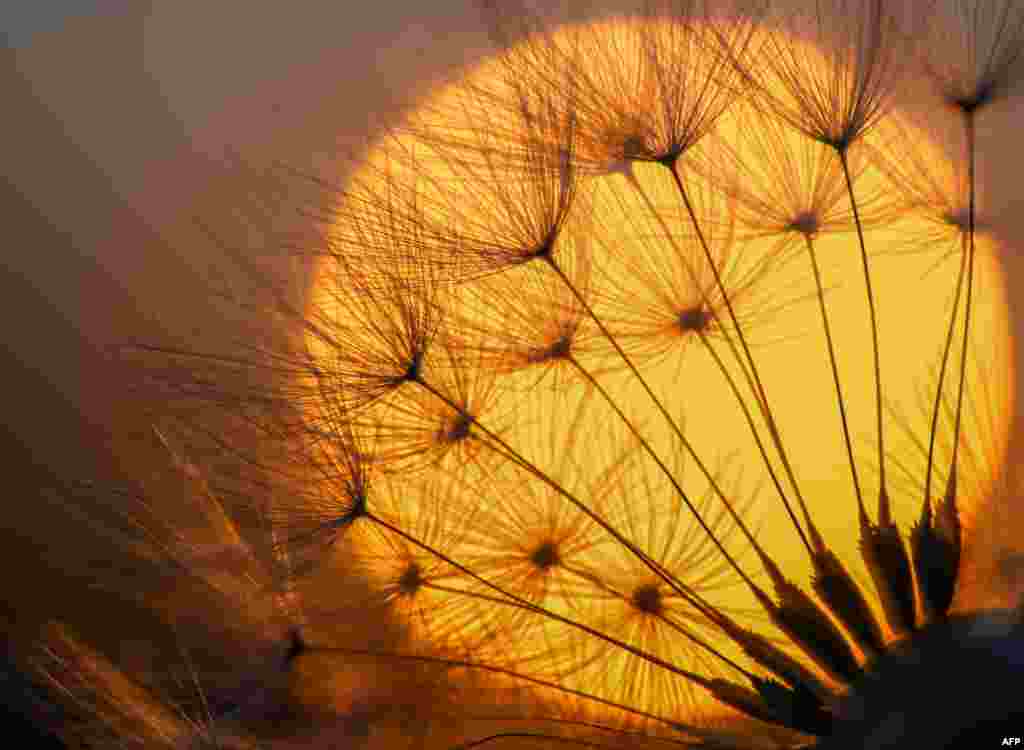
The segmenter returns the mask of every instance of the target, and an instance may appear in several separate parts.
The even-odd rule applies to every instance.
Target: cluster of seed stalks
[[[224,354],[154,344],[130,347],[131,360],[164,409],[154,435],[171,455],[187,499],[170,510],[125,496],[135,529],[120,536],[125,559],[161,582],[134,595],[203,646],[182,651],[194,688],[127,672],[55,625],[40,665],[73,708],[66,735],[88,747],[359,747],[884,747],[899,738],[968,741],[967,729],[1017,710],[1001,688],[1022,669],[1021,625],[1012,594],[992,613],[983,594],[964,596],[968,577],[1009,590],[1011,556],[985,569],[971,510],[1018,501],[1002,455],[1011,404],[1008,359],[974,351],[966,342],[1004,338],[989,229],[978,209],[977,124],[1019,83],[1024,5],[1013,0],[746,2],[651,0],[642,11],[583,23],[549,24],[524,4],[497,2],[484,6],[496,53],[475,71],[438,91],[367,151],[343,184],[275,169],[274,214],[301,194],[302,234],[268,230],[272,246],[298,257],[313,279],[296,301],[281,267],[210,230],[254,284],[241,309],[267,331]],[[944,148],[895,104],[900,91],[918,94],[957,136]],[[950,704],[952,663],[975,674],[977,697]],[[912,337],[928,348],[926,362],[886,357]],[[930,331],[898,318],[923,306]],[[884,278],[901,262],[930,273]],[[97,488],[80,488],[68,506],[85,507]],[[921,419],[904,394],[922,388]]]

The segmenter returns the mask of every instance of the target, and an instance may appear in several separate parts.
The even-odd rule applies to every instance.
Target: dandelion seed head
[[[228,488],[268,550],[246,544],[195,463],[177,461],[230,555],[204,555],[200,544],[165,544],[147,553],[192,571],[196,580],[261,612],[291,602],[270,640],[278,653],[301,621],[302,656],[288,678],[315,683],[305,670],[337,658],[316,715],[348,739],[465,748],[504,741],[791,748],[881,737],[925,722],[914,702],[942,671],[936,641],[963,659],[972,649],[950,637],[961,629],[1004,650],[1015,644],[979,613],[994,603],[1015,634],[1015,555],[1003,525],[1021,487],[1007,469],[1009,416],[1014,411],[1009,356],[970,369],[967,416],[962,421],[948,381],[939,393],[940,429],[906,416],[911,377],[942,348],[953,278],[921,271],[941,253],[936,225],[976,262],[971,329],[1008,344],[1006,301],[995,252],[974,258],[976,214],[964,214],[964,179],[950,150],[910,149],[888,129],[895,97],[890,6],[871,0],[828,0],[811,13],[742,22],[695,0],[677,0],[611,21],[546,28],[529,17],[521,39],[498,28],[499,55],[439,90],[372,149],[325,219],[324,243],[308,249],[315,279],[305,310],[281,305],[301,346],[257,352],[286,388],[247,390],[237,371],[205,394],[258,412],[249,486]],[[873,282],[883,325],[867,327],[861,283]],[[890,402],[885,451],[867,381]],[[111,690],[143,712],[152,702],[122,685]],[[886,253],[904,230],[918,257]],[[265,557],[283,570],[284,586],[255,563]],[[241,576],[215,569],[212,559],[245,569]],[[886,365],[870,382],[873,350]],[[198,367],[191,384],[218,379]],[[148,724],[174,734],[162,714]],[[972,403],[991,386],[989,406]]]
[[[516,232],[516,242],[498,242],[515,253],[493,263],[494,272],[457,276],[452,286],[461,306],[455,317],[460,347],[516,394],[538,394],[539,376],[524,380],[527,371],[572,373],[559,382],[559,398],[577,394],[591,371],[614,399],[631,378],[602,380],[607,373],[629,373],[590,318],[593,313],[664,394],[678,377],[654,375],[681,334],[705,333],[722,354],[735,347],[736,328],[756,332],[758,321],[792,310],[809,297],[788,248],[793,236],[812,240],[842,265],[856,224],[883,237],[922,204],[881,190],[881,122],[889,113],[887,74],[858,84],[855,71],[874,64],[852,40],[841,58],[823,58],[792,41],[793,65],[822,67],[810,76],[853,88],[855,102],[833,102],[835,112],[795,114],[818,129],[811,139],[775,105],[755,114],[735,103],[718,111],[692,141],[672,140],[646,120],[599,112],[586,98],[589,79],[582,77],[557,95],[566,79],[555,72],[581,49],[588,30],[568,42],[549,37],[534,39],[522,58],[514,48],[508,60],[533,61],[539,92],[533,99],[503,71],[493,92],[471,83],[451,130],[427,139],[435,153],[453,161],[453,195],[469,195],[467,209],[457,222],[472,227],[474,247],[487,248],[486,232],[506,237],[510,227],[525,227],[508,211],[472,197],[468,185],[489,183],[502,169],[516,181],[530,162],[530,149],[546,150],[552,166],[536,177],[564,195],[572,167],[573,202],[556,225]],[[710,515],[712,532],[730,541],[721,549],[707,540],[707,530],[685,523],[683,506],[645,458],[628,471],[628,485],[592,496],[585,483],[566,485],[598,518],[572,518],[580,509],[558,492],[519,494],[523,487],[544,482],[534,473],[514,492],[501,462],[490,465],[473,491],[482,525],[444,546],[490,583],[521,598],[505,604],[504,620],[531,633],[509,651],[572,690],[581,689],[601,669],[610,673],[593,695],[620,704],[677,717],[682,706],[698,716],[706,707],[683,678],[626,650],[617,638],[653,656],[671,653],[670,664],[706,675],[730,675],[745,648],[721,641],[724,612],[708,602],[729,587],[744,588],[722,553],[761,540],[777,549],[782,536],[741,531],[722,503],[735,493],[716,487],[695,493]],[[451,583],[487,622],[500,623],[501,593],[451,570]],[[477,411],[452,411],[434,435],[445,442],[480,434],[489,418]],[[866,577],[838,518],[823,522],[823,533],[844,563],[853,560],[853,580]],[[515,444],[517,465],[558,465],[558,456],[535,447],[533,438]],[[663,166],[678,170],[696,208],[701,237],[697,237]],[[860,213],[854,217],[837,151],[848,161]],[[493,130],[471,130],[464,119],[483,103]],[[699,400],[718,418],[730,394],[703,392]],[[600,542],[606,522],[643,550],[639,557],[617,538]],[[536,129],[543,120],[573,124],[571,144],[552,130]],[[841,316],[839,342],[855,347],[854,319]],[[579,622],[599,622],[611,642],[576,628]],[[793,677],[783,654],[764,651],[762,657]],[[687,377],[704,384],[712,378],[694,373],[701,364],[688,354]],[[826,269],[834,281],[854,278],[852,266]],[[818,594],[853,591],[837,578]],[[743,426],[726,428],[723,421],[707,434],[742,434]],[[471,203],[483,207],[489,218],[474,225]],[[650,578],[654,570],[671,576],[680,588]],[[793,348],[781,370],[790,373],[799,356]],[[571,413],[554,406],[539,422]],[[821,520],[825,504],[812,500],[812,514]],[[801,568],[787,559],[786,572],[799,579]],[[450,117],[453,110],[441,104],[430,113]],[[907,502],[897,511],[902,524],[910,517]],[[770,125],[743,130],[756,116]],[[702,243],[707,243],[717,274],[711,272]],[[745,375],[741,364],[733,375],[742,386]],[[637,406],[631,398],[622,402],[625,413]],[[644,430],[659,417],[644,415]],[[518,435],[511,425],[501,439]],[[430,381],[429,361],[420,376]],[[667,474],[682,476],[675,463]],[[795,401],[811,403],[807,392]],[[853,494],[846,485],[836,495]]]
[[[872,0],[829,0],[784,16],[778,28],[767,31],[760,48],[762,65],[747,69],[748,79],[757,87],[762,106],[805,136],[838,152],[845,152],[856,141],[875,127],[888,111],[897,77],[896,54],[899,27],[891,4]]]

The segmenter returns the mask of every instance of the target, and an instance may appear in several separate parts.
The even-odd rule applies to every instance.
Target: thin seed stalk
[[[679,582],[604,519],[573,494],[511,446],[498,435],[474,418],[472,423],[511,460],[562,496],[621,544],[675,592],[689,602],[693,603],[692,597]],[[465,414],[464,409],[421,378],[412,381],[460,413]]]
[[[967,263],[967,238],[963,238],[962,245],[961,259],[957,279],[953,305],[942,356],[937,387],[933,407],[929,435],[929,441],[925,485],[925,500],[930,501],[935,448],[938,429],[938,422],[941,406],[943,388],[957,320],[957,315],[962,294]]]
[[[709,530],[710,537],[745,581],[773,622],[798,643],[811,658],[838,678],[848,677],[859,669],[844,637],[815,602],[783,577],[775,564],[756,543],[737,515],[732,514],[751,541],[782,602],[782,606],[776,606],[763,591],[750,581],[727,554]],[[551,256],[547,255],[545,259],[556,272],[613,345],[661,410],[665,408],[649,388],[637,369]],[[821,557],[816,550],[822,546],[805,505],[800,497],[802,507],[809,526],[816,539],[817,548],[812,550],[794,516],[795,526],[804,540],[810,557],[818,567]],[[713,478],[680,432],[679,436],[723,503],[732,511],[729,503]],[[594,386],[601,388],[593,379]],[[716,693],[720,700],[726,699]]]
[[[756,676],[731,659],[720,652],[704,640],[661,613],[652,615],[673,630],[722,661],[750,680]],[[569,566],[563,566],[565,570],[614,597],[623,601],[628,601],[628,597],[596,576]]]
[[[955,596],[961,556],[961,528],[957,504],[957,469],[963,410],[963,397],[966,378],[966,364],[969,340],[975,252],[976,170],[975,130],[972,111],[964,113],[968,155],[969,205],[967,248],[967,285],[959,380],[952,451],[944,496],[937,509],[938,517],[932,511],[931,498],[926,495],[920,521],[914,530],[913,542],[920,590],[927,615],[934,619],[945,618]]]
[[[493,583],[452,558],[384,519],[368,512],[363,516],[368,520],[438,559],[505,598],[512,604],[517,605],[527,610],[580,630],[600,640],[622,649],[636,657],[653,664],[709,690],[712,682],[698,674],[684,669],[656,656],[606,634],[590,626],[559,614],[516,595]]]
[[[678,495],[727,562],[734,568],[752,590],[756,590],[756,586],[724,546],[713,531],[707,524],[671,472],[640,432],[624,413],[604,387],[574,358],[569,357],[568,361],[580,374],[602,397],[639,442],[641,446],[654,461],[672,485]],[[745,530],[747,529],[729,502],[722,499],[733,519]],[[752,543],[756,544],[752,535],[746,532]]]
[[[730,514],[743,527],[742,522],[711,473],[696,452],[691,443],[684,435],[635,365],[558,264],[551,256],[544,256],[547,262],[585,310],[588,315],[611,344],[672,428],[675,434],[694,461]],[[725,557],[756,593],[756,587],[727,553],[673,478],[668,470],[648,446],[648,450],[673,484],[691,512]],[[629,428],[641,441],[646,447],[646,442],[624,414],[618,408],[610,397],[591,375],[577,364],[576,366],[609,402]],[[767,558],[761,553],[762,560]]]
[[[729,386],[742,411],[757,445],[770,477],[781,498],[785,501],[785,494],[774,467],[768,458],[767,451],[755,424],[749,408],[743,399],[735,379],[729,371],[721,357],[712,345],[707,335],[702,331],[696,331],[699,339],[710,355]]]
[[[499,436],[492,432],[478,421],[474,420],[474,424],[512,460],[564,497],[607,532],[634,555],[674,591],[700,611],[707,615],[708,606],[676,580],[659,565],[647,556],[613,527],[557,482],[519,453]],[[741,576],[761,603],[765,606],[767,612],[777,620],[781,611],[771,603],[767,596],[742,570],[735,561],[724,549],[713,533],[693,508],[697,519],[705,529],[712,540]],[[412,381],[456,410],[462,411],[460,407],[421,378]],[[515,597],[492,584],[486,585],[504,596],[510,596],[533,611],[547,614],[547,610]],[[758,547],[762,560],[768,567],[769,576],[779,584],[787,585],[770,561]],[[736,633],[730,631],[726,634],[743,647],[743,639],[737,639]],[[739,518],[734,515],[748,537],[753,541],[753,537]],[[591,381],[598,390],[603,390],[592,376]],[[557,619],[564,620],[568,625],[572,622],[552,613]],[[698,680],[697,684],[709,689],[708,685]],[[617,408],[613,401],[609,401],[613,408]],[[642,436],[634,432],[642,442]],[[603,640],[615,640],[605,636]],[[587,625],[576,625],[585,629]],[[484,581],[474,574],[474,578]],[[715,695],[722,701],[722,696]],[[708,615],[712,620],[716,617]]]
[[[968,154],[969,205],[968,212],[968,259],[967,282],[965,305],[964,332],[961,351],[960,370],[950,475],[953,475],[957,462],[962,419],[962,408],[966,377],[966,366],[972,306],[972,299],[975,251],[975,234],[976,188],[975,184],[976,154],[974,115],[971,111],[964,115]]]
[[[732,393],[742,411],[767,471],[784,505],[789,505],[785,493],[774,466],[768,456],[766,448],[748,407],[733,377],[703,331],[697,330],[700,340],[712,357],[729,386]],[[743,374],[748,386],[757,398],[756,389],[748,369],[726,328],[722,326],[718,314],[697,278],[691,266],[683,261],[683,265],[695,287],[700,292],[714,324],[718,326],[725,341]],[[664,218],[655,208],[642,185],[632,172],[628,172],[628,177],[647,206],[648,210],[656,217],[668,241],[675,245],[675,241],[665,222]]]
[[[859,511],[862,517],[866,516],[856,464],[853,453],[845,405],[836,358],[832,334],[826,307],[820,271],[812,238],[808,234],[804,236],[815,280],[823,328],[826,340],[830,364],[834,383],[844,439],[853,482],[856,494]]]
[[[688,725],[674,719],[670,719],[576,689],[568,687],[558,682],[546,680],[521,672],[504,667],[467,660],[408,653],[382,652],[366,649],[331,646],[315,646],[308,646],[310,651],[325,653],[338,653],[356,656],[366,656],[373,657],[384,656],[388,658],[451,667],[477,669],[494,674],[503,675],[532,684],[547,688],[628,713],[643,719],[647,719],[695,736],[712,738],[716,736],[715,731]]]
[[[805,516],[809,520],[809,513],[801,493],[782,441],[761,379],[757,370],[755,362],[719,272],[714,263],[713,257],[688,195],[675,167],[675,163],[666,165],[672,176],[689,215],[726,307],[749,365],[758,393],[758,401],[790,482]],[[784,505],[792,523],[809,555],[813,557],[813,550],[789,503],[783,498]]]
[[[880,499],[887,498],[886,487],[883,418],[882,389],[877,317],[869,264],[859,211],[853,188],[846,148],[838,148],[837,152],[842,166],[852,210],[859,244],[866,288],[871,328],[876,398],[876,421],[880,491]]]

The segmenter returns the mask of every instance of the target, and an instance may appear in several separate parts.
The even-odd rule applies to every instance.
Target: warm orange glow
[[[797,480],[819,530],[870,593],[871,584],[858,554],[857,508],[804,235],[811,237],[819,261],[864,501],[874,517],[878,493],[872,353],[861,261],[845,187],[834,153],[794,132],[771,132],[773,154],[793,154],[792,161],[758,162],[758,114],[742,109],[727,116],[681,165],[756,359]],[[659,164],[639,163],[586,174],[559,247],[585,255],[594,296],[591,303],[655,389],[774,561],[797,583],[809,582],[811,565],[769,479],[742,412],[712,357],[693,333],[704,294],[714,303],[714,285],[669,173]],[[726,567],[650,459],[621,461],[616,447],[627,443],[627,430],[593,393],[586,396],[587,430],[573,432],[563,419],[585,399],[582,384],[556,388],[573,377],[541,374],[522,360],[479,357],[496,371],[500,396],[481,420],[546,470],[552,470],[643,549],[701,573],[689,583],[730,612],[755,606],[750,594]],[[930,410],[960,256],[942,258],[941,247],[959,250],[953,229],[945,239],[924,206],[908,205],[867,148],[852,153],[878,309],[890,494],[899,527],[907,530],[920,512]],[[566,502],[541,488],[493,499],[487,492],[497,476],[507,481],[519,471],[480,453],[440,458],[440,475],[461,489],[397,490],[402,505],[381,511],[423,540],[459,537],[470,562],[561,616],[574,617],[581,576],[553,577],[545,587],[522,582],[511,557],[500,560],[490,544],[500,537],[503,550],[514,549],[518,532],[522,558],[544,554],[545,535],[582,540],[573,563],[624,589],[651,576],[601,530],[570,508],[545,528],[545,512]],[[403,132],[371,155],[353,181],[358,198],[416,189],[423,219],[476,237],[509,211],[525,178],[510,162],[506,191],[481,192],[474,181],[494,167],[483,158],[459,163],[454,157],[476,153],[502,159],[501,142],[515,127],[513,116],[488,106],[488,97],[508,94],[494,64],[488,62],[430,100],[412,121],[441,125],[449,141],[431,145]],[[451,636],[494,660],[527,665],[541,676],[664,716],[690,701],[692,688],[662,669],[636,666],[634,657],[556,622],[540,622],[530,640],[493,640],[498,618],[531,618],[471,601],[440,631],[409,622],[415,649],[444,651]],[[965,459],[961,487],[968,506],[986,496],[1003,465],[1014,394],[1005,286],[991,240],[978,237]],[[616,355],[587,322],[581,358],[667,461],[674,475],[720,529],[729,525],[720,501]],[[533,282],[533,268],[521,267],[452,290],[445,303],[460,311],[457,334],[509,337],[532,323],[538,349],[556,344],[518,294]],[[696,672],[709,672],[707,657],[659,626],[635,621],[638,593],[632,604],[609,597],[596,617],[629,641]],[[437,566],[430,556],[374,534],[357,534],[346,549],[361,559],[371,582],[384,587],[400,581],[392,596],[401,601],[418,568],[395,569],[395,559]],[[336,263],[328,260],[309,307],[344,326],[352,303],[336,285]],[[907,124],[919,160],[949,173],[948,158]],[[931,494],[940,496],[948,470],[950,421],[946,414]],[[794,213],[791,233],[754,208],[754,197]],[[726,545],[751,572],[759,568],[739,531],[731,530]],[[602,27],[599,37],[620,48],[636,42],[627,28]],[[945,381],[949,404],[953,404],[960,349],[956,342]],[[720,336],[711,338],[739,382],[743,376]],[[814,197],[814,174],[831,169],[831,183]],[[453,576],[451,584],[480,595],[487,590]],[[315,357],[332,356],[321,339],[309,339]],[[809,191],[804,209],[791,189]],[[435,589],[431,601],[453,596]]]

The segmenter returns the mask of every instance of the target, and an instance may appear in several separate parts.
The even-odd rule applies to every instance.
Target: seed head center
[[[420,566],[414,562],[410,562],[398,580],[398,588],[401,593],[406,596],[412,596],[420,589],[424,582]]]
[[[963,208],[959,208],[948,212],[943,216],[945,223],[961,231],[965,231],[969,229],[969,215],[967,210]]]
[[[809,210],[800,213],[795,216],[789,226],[789,229],[809,237],[813,237],[820,230],[820,223],[818,215],[814,212]]]
[[[530,353],[529,360],[532,363],[541,363],[568,358],[571,352],[572,344],[572,340],[569,334],[563,334],[549,345],[543,348],[539,348]]]
[[[442,442],[449,443],[457,443],[470,438],[474,418],[466,412],[462,412],[450,419],[446,419],[440,430],[440,435]]]
[[[551,541],[546,541],[536,547],[530,556],[530,562],[539,569],[543,570],[547,570],[553,567],[559,563],[559,556],[557,547],[555,543]]]
[[[630,135],[622,142],[622,155],[625,160],[634,160],[642,157],[646,150],[643,137],[637,135]]]
[[[656,584],[645,584],[636,588],[633,592],[631,599],[632,605],[641,612],[654,615],[659,614],[663,608],[663,603],[661,594]]]
[[[695,332],[705,330],[709,325],[711,321],[711,317],[708,311],[700,305],[684,309],[677,314],[677,326],[683,332]]]

